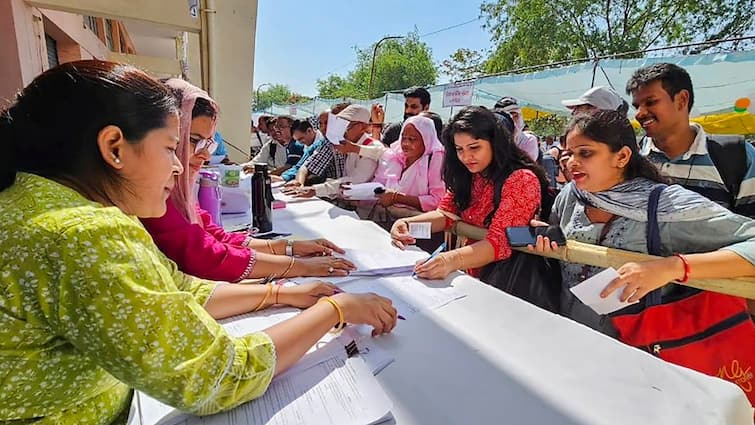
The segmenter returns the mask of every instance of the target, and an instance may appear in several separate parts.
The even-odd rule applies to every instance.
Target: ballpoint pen
[[[446,244],[447,243],[443,242],[431,253],[427,260],[423,261],[420,265],[427,263],[441,253],[446,247]],[[414,272],[411,277],[416,277],[418,273]]]

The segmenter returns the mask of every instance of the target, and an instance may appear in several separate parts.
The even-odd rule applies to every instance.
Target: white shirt
[[[366,133],[355,143],[360,145],[360,154],[350,153],[346,156],[344,167],[344,175],[342,178],[329,180],[321,184],[314,185],[316,196],[321,197],[337,197],[340,193],[340,185],[346,183],[352,183],[357,184],[372,181],[380,158],[385,150],[384,145],[379,141],[372,139]],[[371,141],[369,145],[364,145],[368,140]]]

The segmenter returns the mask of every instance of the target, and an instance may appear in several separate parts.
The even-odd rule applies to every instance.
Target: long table
[[[393,333],[374,339],[374,344],[395,356],[396,361],[376,376],[393,402],[392,412],[397,424],[662,424],[753,424],[753,411],[742,390],[734,384],[665,362],[647,353],[637,350],[563,317],[549,313],[489,286],[463,273],[455,273],[444,280],[429,284],[456,287],[467,296],[438,309],[424,312],[398,324]],[[354,214],[317,199],[287,203],[286,208],[273,211],[275,230],[291,232],[294,236],[308,238],[325,237],[344,247],[401,252],[390,245],[389,234],[373,223],[359,220]],[[228,223],[245,219],[227,217]]]

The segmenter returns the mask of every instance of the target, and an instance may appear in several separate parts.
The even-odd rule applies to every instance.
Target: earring
[[[117,164],[121,164],[121,161],[119,157],[117,157],[114,153],[113,155],[113,161]]]

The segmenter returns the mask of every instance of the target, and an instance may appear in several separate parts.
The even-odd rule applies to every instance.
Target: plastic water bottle
[[[198,201],[201,208],[209,213],[213,220],[217,225],[222,226],[221,213],[221,194],[219,186],[219,176],[217,173],[207,170],[202,170],[200,173],[200,181],[198,195]]]
[[[251,198],[252,226],[257,229],[261,233],[271,232],[273,228],[272,219],[272,202],[271,179],[268,174],[267,164],[258,164],[255,164],[255,170],[251,180]]]

